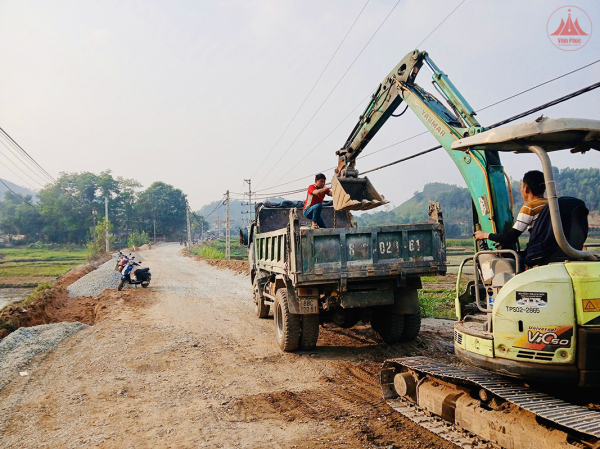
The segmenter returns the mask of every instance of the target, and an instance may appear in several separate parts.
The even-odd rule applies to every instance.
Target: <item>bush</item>
[[[132,247],[134,246],[138,247],[143,245],[149,243],[150,240],[148,234],[144,231],[140,233],[135,232],[130,235],[127,241],[128,245],[128,247]]]

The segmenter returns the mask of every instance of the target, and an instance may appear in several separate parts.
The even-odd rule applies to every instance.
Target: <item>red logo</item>
[[[591,37],[592,33],[592,23],[590,18],[584,10],[575,6],[564,6],[553,12],[548,21],[547,26],[547,33],[549,38],[553,45],[562,50],[567,51],[573,51],[578,50],[587,44]]]

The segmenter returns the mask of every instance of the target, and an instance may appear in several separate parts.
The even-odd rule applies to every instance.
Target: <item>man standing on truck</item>
[[[315,183],[308,188],[307,197],[303,210],[303,215],[307,218],[312,221],[312,229],[325,228],[327,227],[321,215],[324,197],[327,195],[332,196],[331,189],[325,186],[326,178],[324,174],[320,173],[315,176]]]

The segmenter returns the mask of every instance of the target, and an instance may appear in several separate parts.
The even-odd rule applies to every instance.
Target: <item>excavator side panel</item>
[[[555,264],[534,268],[522,273],[508,281],[502,289],[494,302],[492,314],[495,356],[501,358],[522,362],[529,362],[543,364],[553,364],[570,365],[575,363],[576,347],[576,324],[572,282],[564,264]]]
[[[600,327],[600,264],[587,262],[572,262],[565,264],[566,269],[573,281],[573,285],[575,296],[575,306],[577,313],[577,321],[580,326],[596,326]]]

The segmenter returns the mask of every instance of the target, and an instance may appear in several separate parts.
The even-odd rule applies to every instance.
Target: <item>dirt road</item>
[[[63,341],[55,351],[31,363],[28,377],[16,377],[10,386],[0,392],[0,447],[40,448],[103,447],[109,448],[264,447],[352,448],[375,447],[414,448],[448,448],[453,446],[391,411],[382,400],[377,378],[380,361],[394,356],[428,354],[445,360],[453,350],[448,325],[429,319],[421,336],[409,346],[383,347],[367,326],[347,331],[322,327],[319,345],[313,352],[281,353],[274,340],[273,319],[260,320],[254,316],[249,278],[180,255],[180,245],[164,245],[142,253],[153,275],[151,288],[105,293],[99,305],[96,324]]]

